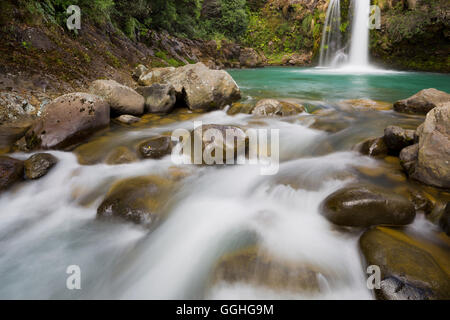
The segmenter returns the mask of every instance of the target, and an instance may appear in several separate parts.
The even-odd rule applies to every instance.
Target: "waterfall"
[[[337,58],[342,51],[342,44],[340,27],[341,21],[340,4],[340,0],[331,0],[327,10],[326,17],[321,44],[320,55],[320,60],[319,65],[322,67],[334,66],[336,62]]]
[[[351,39],[349,61],[349,65],[353,67],[367,67],[369,64],[369,54],[368,50],[369,46],[369,34],[368,21],[370,6],[370,0],[353,0],[354,14],[352,25],[352,34]]]
[[[370,0],[352,0],[353,15],[351,26],[352,31],[348,46],[343,45],[342,41],[340,0],[330,0],[326,15],[321,44],[320,53],[319,67],[339,67],[363,69],[369,68],[369,31],[368,24],[370,5]],[[345,49],[349,46],[349,50]]]

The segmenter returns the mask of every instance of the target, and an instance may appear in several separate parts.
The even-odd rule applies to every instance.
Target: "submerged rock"
[[[426,184],[437,187],[450,188],[450,105],[448,106],[435,108],[428,113],[425,121],[418,131],[419,139],[419,143],[415,145],[403,149],[400,155],[401,162],[410,177]]]
[[[23,161],[18,160],[10,157],[4,156],[0,156],[0,192],[7,189],[13,184],[18,181],[22,180],[24,171],[24,166]]]
[[[210,124],[208,125],[204,125],[195,129],[191,134],[191,140],[194,141],[196,139],[202,143],[202,152],[198,153],[197,157],[201,157],[201,163],[210,165],[213,164],[223,164],[227,163],[227,160],[234,160],[239,156],[244,156],[247,149],[248,140],[245,132],[241,128],[234,126]],[[191,156],[193,162],[198,165],[199,159],[196,159],[194,153]],[[229,141],[227,141],[227,133],[230,137],[234,137],[236,138]],[[192,149],[195,151],[194,143]],[[207,159],[203,155],[207,155]]]
[[[142,115],[144,111],[144,98],[133,89],[118,83],[113,80],[96,80],[91,84],[90,88],[90,92],[96,95],[103,97],[109,104],[112,110],[118,114]]]
[[[163,207],[169,196],[169,192],[172,182],[157,176],[148,176],[126,179],[118,182],[113,185],[105,198],[97,210],[97,217],[100,219],[118,219],[128,221],[148,227],[156,227],[163,217]]]
[[[46,106],[44,113],[41,117],[30,129],[25,136],[24,148],[31,150],[38,148],[49,149],[57,149],[64,148],[80,141],[98,130],[108,126],[110,119],[110,108],[107,102],[100,97],[95,95],[84,93],[71,93],[58,97]]]
[[[353,148],[361,153],[361,154],[370,156],[375,157],[383,157],[387,156],[388,152],[388,149],[384,139],[382,138],[370,138],[358,144]]]
[[[138,159],[137,155],[128,148],[124,146],[120,146],[112,150],[107,156],[105,160],[106,163],[110,165],[116,165],[125,164],[129,163],[136,162]]]
[[[219,260],[212,274],[212,283],[217,284],[224,282],[231,284],[240,283],[245,283],[253,285],[266,287],[275,290],[283,290],[297,292],[302,292],[315,293],[320,291],[322,278],[325,283],[326,279],[325,273],[318,268],[307,264],[298,263],[287,261],[282,261],[255,247],[250,247],[224,256]]]
[[[133,124],[138,122],[142,119],[141,118],[131,115],[122,115],[115,119],[121,123],[126,124]]]
[[[381,270],[381,289],[375,289],[375,294],[378,299],[400,300],[405,299],[450,299],[450,249],[448,245],[437,239],[432,242],[426,241],[398,230],[382,227],[378,227],[365,232],[361,237],[359,243],[367,265],[378,265]]]
[[[172,142],[170,136],[162,136],[160,137],[152,138],[141,143],[138,148],[140,155],[144,158],[159,159],[171,153],[172,149]]]
[[[413,204],[407,199],[403,197],[380,189],[372,186],[360,185],[355,185],[337,191],[326,198],[321,205],[321,212],[328,220],[336,225],[354,227],[367,227],[375,225],[406,225],[412,223],[415,217],[415,209]]]
[[[397,126],[388,126],[384,131],[384,140],[388,149],[390,154],[397,155],[401,152],[401,150],[415,143],[415,130],[409,130],[403,129]]]
[[[360,110],[358,111],[371,110],[384,111],[393,109],[392,108],[392,104],[388,102],[374,100],[366,99],[353,99],[349,100],[345,100],[340,102],[339,105],[340,106],[345,110],[351,111],[352,110]]]
[[[147,112],[154,113],[169,113],[174,108],[176,101],[176,95],[175,88],[170,84],[155,84],[145,87],[138,87],[137,90],[145,99],[145,107]]]
[[[398,112],[416,114],[425,114],[434,108],[442,106],[450,107],[450,94],[431,88],[422,90],[416,94],[404,100],[397,101],[394,105],[394,110]]]
[[[53,166],[57,164],[58,159],[52,155],[47,153],[39,153],[33,155],[24,162],[25,168],[25,177],[28,179],[38,179],[46,175]]]
[[[283,102],[273,99],[264,99],[257,102],[255,106],[252,110],[251,113],[255,115],[262,116],[289,116],[301,113],[305,111],[304,107],[300,105],[296,105],[291,103]]]

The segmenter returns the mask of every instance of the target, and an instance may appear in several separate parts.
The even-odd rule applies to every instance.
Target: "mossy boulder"
[[[383,190],[377,187],[359,184],[347,187],[337,191],[326,198],[321,205],[321,212],[329,221],[339,226],[358,227],[367,227],[375,225],[406,225],[412,223],[415,217],[415,209],[413,204],[406,198]]]
[[[170,191],[173,184],[170,180],[155,176],[145,176],[122,180],[114,184],[111,188],[103,201],[97,209],[97,218],[102,219],[117,219],[131,222],[142,225],[146,227],[153,228],[159,224],[163,217],[164,213],[164,206],[170,196]]]
[[[229,284],[244,283],[268,288],[272,290],[285,291],[316,293],[320,291],[320,277],[327,278],[326,274],[317,267],[303,263],[281,260],[272,256],[268,253],[255,247],[249,247],[223,256],[217,263],[212,274],[212,283],[217,284],[224,282]]]
[[[381,273],[381,289],[374,289],[377,299],[399,300],[412,299],[450,299],[450,246],[437,238],[432,242],[402,231],[383,227],[378,227],[365,232],[358,241],[367,265],[375,265],[380,267]]]
[[[38,179],[44,176],[49,172],[51,168],[57,164],[58,160],[55,156],[47,153],[38,153],[33,155],[24,162],[25,172],[25,177],[31,180]]]
[[[298,105],[286,102],[279,101],[274,99],[264,99],[257,102],[255,106],[251,112],[253,115],[262,116],[280,116],[282,117],[295,115],[301,113],[305,111],[305,109],[302,105]]]
[[[143,159],[144,158],[159,159],[171,153],[173,145],[170,136],[162,136],[158,137],[155,137],[147,140],[141,143],[138,148],[139,153]]]

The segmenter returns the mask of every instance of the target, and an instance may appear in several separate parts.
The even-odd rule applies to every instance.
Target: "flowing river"
[[[206,299],[373,299],[366,285],[367,276],[358,247],[358,240],[362,230],[345,230],[335,227],[320,214],[319,207],[326,196],[354,180],[370,182],[396,192],[407,186],[421,188],[405,179],[397,162],[391,159],[376,159],[363,156],[351,150],[355,144],[369,137],[380,136],[387,125],[399,125],[405,128],[416,128],[425,117],[394,113],[388,106],[395,101],[408,97],[427,87],[450,92],[450,76],[440,74],[378,71],[362,74],[349,74],[335,69],[275,68],[229,71],[242,90],[242,104],[251,104],[264,97],[303,103],[309,112],[286,118],[256,118],[248,114],[227,115],[226,110],[200,114],[181,110],[169,116],[146,115],[141,122],[130,127],[113,124],[109,130],[98,133],[74,152],[50,152],[60,160],[48,175],[37,181],[20,183],[0,196],[0,299]],[[97,161],[106,153],[117,146],[133,147],[143,139],[180,128],[193,129],[193,120],[208,123],[280,130],[280,169],[276,176],[262,176],[257,165],[215,166],[187,166],[176,169],[170,157],[112,166]],[[167,218],[154,230],[150,231],[134,224],[96,220],[96,211],[112,183],[123,178],[147,175],[164,175],[175,170],[185,178],[178,180],[178,189],[169,196]],[[249,246],[257,246],[276,259],[317,266],[329,276],[321,280],[319,292],[299,291],[260,285],[243,281],[232,283],[212,280],[215,268],[221,256]],[[419,213],[414,223],[406,229],[433,238],[439,229]],[[81,290],[66,289],[67,269],[69,265],[78,265],[81,271]],[[377,101],[378,110],[357,107],[362,101],[342,102],[351,99],[369,99]],[[449,194],[434,189],[430,191],[438,200],[449,201]],[[14,154],[16,158],[26,159],[28,154]]]

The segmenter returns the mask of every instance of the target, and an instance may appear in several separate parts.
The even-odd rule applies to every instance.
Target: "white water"
[[[181,189],[173,196],[167,220],[151,233],[131,224],[115,224],[95,220],[96,209],[112,182],[120,178],[151,174],[164,174],[172,164],[169,157],[162,160],[149,160],[126,165],[114,166],[102,165],[80,166],[72,153],[51,152],[61,160],[48,175],[38,181],[25,183],[0,196],[0,238],[0,298],[54,299],[69,298],[174,299],[208,298],[219,299],[274,298],[371,299],[371,294],[367,289],[357,246],[358,233],[337,231],[319,212],[319,205],[326,196],[350,181],[336,179],[337,173],[346,172],[352,166],[374,164],[373,160],[348,152],[335,153],[322,157],[308,158],[309,148],[326,137],[325,133],[306,128],[298,123],[286,123],[274,119],[266,121],[269,126],[280,128],[281,158],[293,160],[281,163],[279,175],[271,177],[260,176],[258,166],[236,166],[224,168],[206,167],[188,167],[192,174],[181,183]],[[274,291],[244,283],[231,284],[221,283],[211,286],[209,282],[214,265],[223,254],[255,242],[274,256],[296,262],[317,265],[329,275],[318,294],[303,292]],[[230,117],[219,110],[201,117],[204,123],[247,123],[252,118],[242,115]],[[82,290],[70,291],[66,289],[66,267],[73,264],[81,266],[82,275]],[[281,183],[284,178],[292,179],[303,185],[299,190]],[[164,132],[191,123],[187,122],[151,130]],[[129,133],[145,136],[149,128]]]
[[[328,7],[323,32],[320,53],[319,68],[330,68],[338,72],[351,73],[367,73],[376,72],[378,69],[369,64],[369,20],[370,0],[352,0],[353,16],[351,27],[351,36],[348,47],[342,44],[342,36],[340,28],[341,21],[340,12],[340,0],[331,0]]]
[[[353,0],[354,12],[354,16],[352,24],[352,33],[350,49],[349,60],[349,65],[355,68],[367,68],[369,65],[369,29],[368,24],[370,5],[370,0]]]
[[[340,4],[340,0],[330,0],[327,11],[326,16],[321,43],[320,56],[319,66],[324,67],[335,67],[339,60],[340,54],[343,54],[343,50],[342,46],[340,26],[341,22]]]

